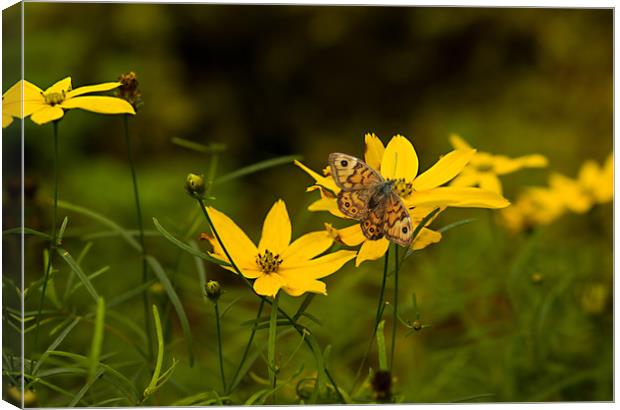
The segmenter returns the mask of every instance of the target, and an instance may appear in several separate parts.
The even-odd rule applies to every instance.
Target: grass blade
[[[303,158],[298,155],[291,155],[287,156],[278,157],[259,162],[236,170],[230,173],[220,177],[215,180],[213,184],[220,184],[226,182],[263,170],[280,165],[285,164],[291,163],[295,160],[300,160]]]
[[[221,143],[211,143],[208,145],[201,144],[193,141],[177,137],[174,137],[170,139],[172,143],[181,147],[189,149],[195,151],[205,153],[218,153],[226,150],[226,145]]]
[[[156,228],[164,237],[174,244],[180,248],[193,255],[208,261],[212,263],[224,266],[229,266],[229,264],[225,262],[215,258],[181,241],[168,232],[165,228],[163,228],[156,218],[153,218],[153,221]]]
[[[2,233],[3,235],[8,234],[19,234],[23,233],[25,235],[32,235],[36,236],[41,237],[47,240],[51,240],[53,238],[49,234],[42,232],[29,228],[25,228],[17,227],[18,228],[13,228],[5,230]]]
[[[151,380],[149,384],[145,389],[143,393],[143,401],[156,391],[157,385],[159,378],[163,361],[163,355],[164,345],[163,334],[159,315],[158,310],[155,304],[153,304],[152,307],[155,325],[157,340],[157,345],[158,347],[155,368]]]
[[[78,277],[82,282],[85,288],[93,298],[97,303],[99,299],[98,294],[85,273],[84,273],[80,267],[66,249],[62,248],[57,248],[58,253],[67,263],[73,271]]]
[[[81,319],[81,317],[76,317],[50,345],[42,355],[38,362],[36,364],[32,372],[33,375],[37,375],[39,369],[45,360],[49,355],[51,351],[55,350],[77,324]]]
[[[151,256],[146,257],[147,262],[151,267],[165,290],[171,302],[177,313],[187,345],[190,367],[193,366],[194,358],[193,360],[192,346],[193,342],[188,320],[183,307],[179,298],[168,277],[157,260]]]
[[[105,301],[103,297],[100,297],[97,302],[97,307],[95,319],[95,325],[89,358],[90,362],[89,369],[89,379],[93,378],[97,369],[99,361],[103,339],[103,335],[105,315]]]
[[[141,246],[133,237],[130,233],[115,222],[89,209],[62,201],[58,201],[58,207],[72,211],[89,217],[108,227],[112,230],[119,233],[120,236],[131,246],[136,250],[141,251]]]
[[[204,291],[207,282],[206,279],[206,274],[204,266],[202,261],[200,257],[194,256],[196,267],[198,273],[201,292],[202,298],[205,304],[208,300]],[[190,241],[190,245],[195,251],[200,252],[199,248],[195,241]]]

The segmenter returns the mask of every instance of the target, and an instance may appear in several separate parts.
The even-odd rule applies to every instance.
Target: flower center
[[[414,190],[411,182],[408,182],[403,178],[392,180],[388,180],[388,182],[393,182],[393,188],[392,186],[393,191],[397,193],[401,197],[407,197],[412,194]]]
[[[256,262],[262,272],[266,273],[270,273],[277,272],[280,265],[283,261],[277,254],[275,255],[271,252],[269,250],[265,250],[264,254],[259,253],[256,257]]]
[[[43,96],[46,104],[54,106],[55,105],[62,103],[65,99],[66,94],[64,90],[60,92],[56,92],[42,93]]]

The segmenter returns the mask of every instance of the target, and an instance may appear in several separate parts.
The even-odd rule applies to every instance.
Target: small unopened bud
[[[203,197],[205,192],[205,186],[204,179],[203,175],[199,175],[191,173],[186,177],[185,189],[188,194],[194,197]]]
[[[216,303],[219,298],[221,294],[221,288],[219,282],[211,280],[205,286],[205,292],[207,297],[211,302]]]
[[[536,272],[531,275],[531,279],[533,283],[539,283],[543,281],[543,276],[539,273]]]
[[[422,324],[419,320],[415,320],[412,325],[414,330],[419,331],[422,329]]]
[[[132,71],[133,72],[126,73],[119,76],[118,80],[121,84],[116,91],[116,95],[121,98],[127,101],[137,110],[143,103],[141,97],[141,93],[138,87],[138,82],[136,74]]]

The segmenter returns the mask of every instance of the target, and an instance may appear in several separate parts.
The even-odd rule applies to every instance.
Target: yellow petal
[[[245,269],[257,269],[256,258],[258,251],[255,245],[237,225],[228,216],[212,207],[206,207],[207,211],[219,236],[235,264],[243,271]],[[219,242],[216,247],[214,241],[214,249],[218,254],[223,255],[223,251],[219,246]]]
[[[383,238],[378,240],[366,240],[359,249],[355,264],[356,268],[363,262],[367,260],[374,260],[378,259],[383,256],[386,252],[390,243],[387,239]]]
[[[478,174],[479,180],[479,184],[480,188],[496,193],[500,195],[502,194],[502,186],[500,181],[498,177],[494,174],[490,172],[482,172]]]
[[[367,239],[364,235],[362,231],[359,222],[346,228],[338,229],[338,234],[340,239],[345,245],[350,246],[355,246],[359,245]]]
[[[313,212],[322,211],[327,211],[337,217],[349,219],[340,211],[338,207],[336,198],[327,191],[321,187],[315,185],[309,189],[314,191],[314,187],[318,188],[322,198],[314,202],[308,206],[308,210]]]
[[[426,217],[438,208],[435,206],[419,206],[409,210],[410,217],[411,217],[414,228],[415,230],[416,225],[420,223]],[[436,212],[432,218],[428,222],[427,220],[426,226],[430,225],[433,221],[435,219],[441,214],[445,208],[441,208],[439,212]]]
[[[88,93],[108,91],[117,88],[122,84],[119,82],[108,82],[94,85],[86,86],[79,87],[75,89],[68,92],[66,96],[67,98],[71,98]]]
[[[376,170],[380,169],[385,148],[381,140],[373,133],[367,133],[365,136],[365,162],[371,167]]]
[[[81,96],[83,97],[78,97],[67,99],[60,104],[63,108],[70,109],[77,108],[103,114],[135,114],[134,108],[126,101],[120,98],[104,96]]]
[[[321,254],[331,247],[333,243],[333,238],[329,235],[327,231],[323,230],[308,233],[295,240],[288,247],[280,256],[283,260],[281,267],[295,264],[301,262],[305,262],[314,257]]]
[[[417,174],[418,168],[418,160],[417,155],[413,146],[408,139],[400,135],[396,135],[391,139],[386,148],[383,157],[381,165],[381,173],[385,179],[403,179],[406,181],[413,181]]]
[[[261,254],[268,250],[274,254],[278,255],[282,255],[289,245],[291,240],[291,222],[284,202],[279,198],[274,204],[268,213],[263,224],[262,234],[258,249]]]
[[[64,113],[63,109],[58,106],[45,106],[45,107],[33,113],[30,118],[34,122],[39,125],[40,125],[59,119],[63,117]]]
[[[456,134],[451,134],[449,138],[452,145],[454,149],[459,150],[471,150],[472,148],[463,138]]]
[[[501,155],[494,156],[492,162],[493,171],[499,175],[503,175],[511,173],[524,168],[538,168],[547,166],[548,164],[547,158],[538,154],[533,154],[512,159]]]
[[[413,180],[413,188],[417,191],[421,191],[431,189],[439,186],[449,181],[459,174],[477,151],[473,150],[455,150],[443,156],[430,168]]]
[[[2,128],[5,128],[9,126],[13,121],[13,117],[9,115],[4,115],[6,114],[2,113]]]
[[[64,91],[66,94],[71,88],[71,77],[66,77],[45,90],[45,93],[61,93]]]
[[[300,162],[294,159],[294,164],[300,168],[313,178],[317,184],[326,188],[335,193],[338,193],[341,189],[336,185],[331,176],[327,177],[321,175],[310,169]]]
[[[475,168],[469,167],[465,167],[462,172],[458,175],[450,182],[449,186],[462,187],[471,187],[479,185],[479,172],[474,169]]]
[[[330,275],[338,270],[348,261],[352,259],[356,256],[356,251],[341,250],[311,260],[289,266],[284,263],[279,267],[278,273],[284,277],[288,281],[293,281],[297,278],[306,279],[319,279]]]
[[[40,110],[46,106],[42,92],[39,88],[27,81],[21,81],[21,80],[13,85],[3,96],[3,112],[8,115],[18,118],[23,118],[31,114],[32,112]]]
[[[282,288],[285,292],[291,296],[296,297],[300,296],[308,292],[321,294],[326,295],[326,286],[323,282],[316,280],[309,280],[303,281],[299,281],[287,282],[287,285]]]
[[[257,278],[254,283],[253,287],[257,294],[270,297],[275,297],[278,292],[286,283],[284,279],[280,275],[276,273],[271,273],[269,274],[265,274]]]
[[[549,183],[551,188],[561,199],[564,203],[565,207],[575,213],[586,213],[593,205],[592,200],[577,182],[577,181],[567,177],[558,173],[552,173],[549,179]]]
[[[431,230],[427,228],[423,228],[416,237],[410,246],[412,250],[420,250],[434,243],[438,243],[442,237],[441,233]]]
[[[420,192],[415,192],[408,198],[404,202],[408,208],[416,206],[438,206],[489,208],[493,209],[506,207],[511,203],[499,194],[477,188],[465,187],[440,187],[431,190]]]

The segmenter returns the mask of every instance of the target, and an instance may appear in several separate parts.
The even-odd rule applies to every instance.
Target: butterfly
[[[385,236],[389,240],[401,246],[409,246],[411,242],[413,233],[412,221],[408,211],[401,199],[393,190],[394,181],[386,181],[382,176],[363,161],[355,157],[340,153],[331,153],[327,159],[335,184],[342,189],[337,196],[338,208],[343,214],[360,222],[361,229],[366,238],[373,240],[377,240]]]

